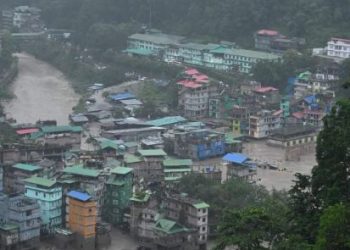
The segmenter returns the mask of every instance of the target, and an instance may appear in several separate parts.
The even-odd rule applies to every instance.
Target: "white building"
[[[280,128],[281,126],[282,119],[281,119],[283,114],[282,110],[274,111],[266,110],[262,110],[255,115],[251,115],[249,118],[249,136],[258,139],[264,138],[268,137],[271,133],[272,130]]]
[[[327,56],[334,57],[344,58],[345,59],[350,57],[350,40],[346,39],[338,38],[330,38],[332,39],[328,42],[327,49]]]

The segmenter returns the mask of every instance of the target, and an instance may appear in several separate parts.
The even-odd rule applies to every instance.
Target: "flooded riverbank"
[[[15,97],[9,102],[3,104],[5,112],[8,118],[12,118],[16,119],[18,123],[34,123],[39,120],[56,120],[60,125],[68,124],[68,115],[72,112],[72,108],[77,104],[79,97],[74,91],[67,80],[61,72],[50,65],[42,61],[36,59],[32,56],[27,54],[17,54],[18,60],[18,75],[11,87],[11,90]]]

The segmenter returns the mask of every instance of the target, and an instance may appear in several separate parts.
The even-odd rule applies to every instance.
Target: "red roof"
[[[185,87],[190,88],[197,88],[203,86],[197,82],[189,80],[183,80],[176,83],[179,84]]]
[[[294,117],[298,119],[303,119],[304,117],[304,113],[302,112],[295,112],[291,115]]]
[[[37,128],[28,128],[24,129],[20,129],[15,132],[19,135],[22,135],[31,134],[35,132],[37,132],[40,130]]]
[[[198,74],[200,75],[194,75],[193,77],[197,82],[208,83],[209,79],[208,81],[208,76],[203,74]]]
[[[262,30],[257,31],[257,34],[261,35],[270,36],[275,36],[279,35],[279,32],[275,30],[262,29]]]
[[[274,91],[275,91],[279,90],[273,87],[257,87],[255,90],[255,92],[262,93],[266,93]]]
[[[280,110],[275,111],[273,114],[273,116],[278,116],[282,114],[283,112],[284,111],[280,109]]]
[[[195,75],[200,74],[198,70],[193,68],[189,68],[185,70],[185,72],[187,75],[191,75],[191,76]]]

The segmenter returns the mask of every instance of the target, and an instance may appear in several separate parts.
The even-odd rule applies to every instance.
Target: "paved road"
[[[15,98],[8,103],[4,104],[5,111],[8,117],[16,119],[18,123],[35,123],[38,119],[45,120],[53,119],[57,120],[58,124],[68,124],[68,116],[72,111],[72,107],[74,107],[79,100],[79,96],[74,92],[69,83],[62,73],[50,65],[27,54],[17,54],[19,61],[19,69],[18,76],[12,85],[12,91],[15,96]]]

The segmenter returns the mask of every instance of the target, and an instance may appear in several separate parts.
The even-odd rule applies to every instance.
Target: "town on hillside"
[[[182,191],[182,179],[191,176],[199,176],[219,184],[235,179],[272,190],[287,190],[292,186],[295,174],[299,172],[310,173],[315,161],[315,150],[318,134],[323,128],[323,118],[330,113],[336,103],[339,86],[341,62],[350,57],[350,40],[330,37],[326,48],[313,48],[313,56],[322,59],[322,64],[287,77],[284,89],[255,80],[252,73],[257,63],[282,63],[285,54],[292,50],[300,53],[307,45],[305,38],[287,37],[276,30],[262,29],[252,34],[255,49],[245,49],[233,42],[200,43],[184,36],[164,33],[158,29],[144,28],[139,32],[128,36],[126,47],[119,53],[133,60],[145,60],[176,68],[176,76],[157,77],[130,69],[125,75],[126,82],[90,82],[85,86],[79,109],[73,109],[65,124],[60,124],[55,120],[41,120],[30,123],[18,123],[14,117],[4,116],[0,118],[1,135],[0,160],[0,249],[39,249],[44,242],[52,249],[109,249],[115,228],[132,238],[138,249],[196,250],[209,249],[208,242],[217,235],[218,219],[210,213],[212,204]],[[72,48],[73,30],[48,29],[40,17],[41,9],[29,6],[20,6],[2,12],[2,35],[9,31],[17,46],[24,50],[37,39],[57,42],[66,48]],[[87,49],[77,60],[92,57]],[[105,67],[96,62],[95,67]],[[230,76],[222,80],[221,75]]]

